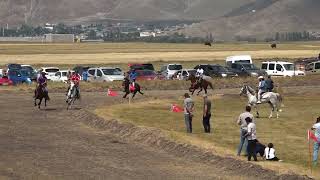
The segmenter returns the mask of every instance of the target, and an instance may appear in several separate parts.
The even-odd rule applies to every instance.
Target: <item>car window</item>
[[[182,65],[169,65],[168,69],[171,70],[181,70],[182,69]]]
[[[162,66],[161,69],[162,73],[163,71],[167,71],[165,70],[167,69],[166,66]]]
[[[106,75],[120,75],[123,73],[117,69],[102,69],[103,73]]]
[[[88,71],[89,74],[93,76],[95,75],[95,69],[92,69]]]
[[[60,72],[58,72],[54,75],[57,76],[61,76]]]
[[[275,70],[275,64],[270,63],[269,66],[269,70]]]
[[[97,76],[102,77],[102,73],[101,70],[98,69],[97,72]]]
[[[54,73],[58,71],[59,71],[59,69],[53,68],[51,69],[46,69],[46,72],[50,73]]]
[[[264,63],[263,65],[262,63],[261,69],[267,70],[267,68],[268,64]]]
[[[276,70],[278,71],[282,71],[283,70],[282,65],[278,64],[276,66]]]
[[[234,69],[238,68],[237,67],[237,64],[233,64],[230,66]]]
[[[63,72],[61,73],[63,77],[66,77],[67,76],[67,72]]]
[[[315,63],[315,69],[320,69],[320,63]]]
[[[293,71],[294,69],[294,65],[292,64],[283,64],[283,65],[282,69],[284,67],[285,70],[289,71]]]

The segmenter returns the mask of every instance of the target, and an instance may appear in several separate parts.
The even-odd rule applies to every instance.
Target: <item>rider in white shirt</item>
[[[197,77],[199,78],[198,81],[200,84],[203,78],[204,70],[200,67],[197,69],[196,76]]]

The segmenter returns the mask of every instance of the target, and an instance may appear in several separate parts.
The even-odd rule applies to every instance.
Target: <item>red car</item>
[[[137,75],[137,79],[135,80],[154,80],[158,79],[163,80],[164,78],[164,76],[158,75],[155,71],[147,70],[136,70]]]
[[[0,78],[0,86],[4,86],[13,85],[13,82],[9,79],[7,77],[4,77]]]

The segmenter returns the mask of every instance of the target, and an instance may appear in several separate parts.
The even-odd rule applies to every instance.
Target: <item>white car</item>
[[[164,77],[165,76],[166,79],[172,79],[172,77],[177,71],[182,70],[182,65],[180,64],[165,64],[167,65],[163,65],[161,68],[161,73]]]
[[[226,65],[229,67],[231,67],[232,64],[237,63],[242,63],[251,64],[253,63],[252,59],[250,55],[237,55],[235,56],[230,56],[226,58]]]
[[[51,78],[54,77],[57,72],[61,70],[60,69],[56,67],[44,67],[40,68],[38,72],[41,73],[41,72],[45,72],[46,74],[47,79],[49,80],[53,79]]]
[[[57,72],[56,72],[55,76],[51,77],[51,80],[55,82],[63,82],[67,83],[68,79],[68,73],[69,71],[67,70],[61,70]],[[70,71],[72,73],[75,71]]]
[[[305,74],[306,73],[300,70],[296,70],[294,64],[289,62],[279,61],[270,61],[268,62],[263,62],[261,68],[261,69],[266,71],[268,75],[275,76],[282,76],[286,77],[287,76],[291,77],[294,76],[304,76]]]
[[[107,82],[118,81],[122,81],[124,80],[124,76],[120,68],[104,67],[101,67],[97,68],[92,68],[88,69],[88,81],[91,82]]]

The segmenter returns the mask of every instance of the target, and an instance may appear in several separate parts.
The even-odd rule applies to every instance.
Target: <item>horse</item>
[[[45,99],[45,108],[47,105],[47,101],[50,100],[49,95],[48,97],[48,92],[45,92],[45,87],[46,86],[40,85],[35,89],[34,94],[34,106],[37,106],[38,105],[38,109],[42,108],[41,107],[42,100]],[[39,102],[37,105],[37,100],[36,102],[37,98],[39,101]]]
[[[67,96],[67,101],[66,99],[67,106],[67,110],[70,109],[71,109],[71,107],[78,98],[79,100],[79,95],[78,93],[80,92],[77,92],[76,86],[71,80],[70,85],[70,86]]]
[[[134,98],[138,91],[142,96],[145,93],[141,92],[141,88],[139,84],[135,82],[134,85],[134,87],[131,87],[131,84],[129,80],[127,79],[126,78],[123,82],[122,86],[124,87],[125,96],[124,94],[123,98],[126,98],[128,94],[129,95],[131,92],[132,94],[132,98]]]
[[[272,43],[271,46],[272,50],[274,48],[277,48],[277,44],[276,43]]]
[[[267,103],[269,104],[271,108],[271,112],[269,116],[269,119],[273,117],[273,113],[276,109],[277,117],[278,119],[279,117],[279,112],[283,111],[280,108],[281,104],[283,100],[281,95],[278,93],[271,92],[267,92],[263,94],[261,98],[261,103]],[[248,98],[248,104],[256,109],[257,118],[259,118],[258,106],[257,101],[256,93],[255,93],[254,89],[247,85],[245,85],[241,88],[240,92],[240,96],[242,95],[246,95]]]
[[[210,86],[212,90],[213,88],[213,84],[211,82],[212,78],[208,76],[203,76],[203,79],[201,80],[200,81],[198,76],[197,78],[194,74],[191,74],[187,79],[187,81],[191,81],[191,87],[189,89],[190,92],[192,92],[192,96],[193,95],[196,89],[200,88],[200,91],[196,94],[199,95],[201,91],[202,92],[203,88],[205,92],[206,95],[207,93],[208,86]]]

